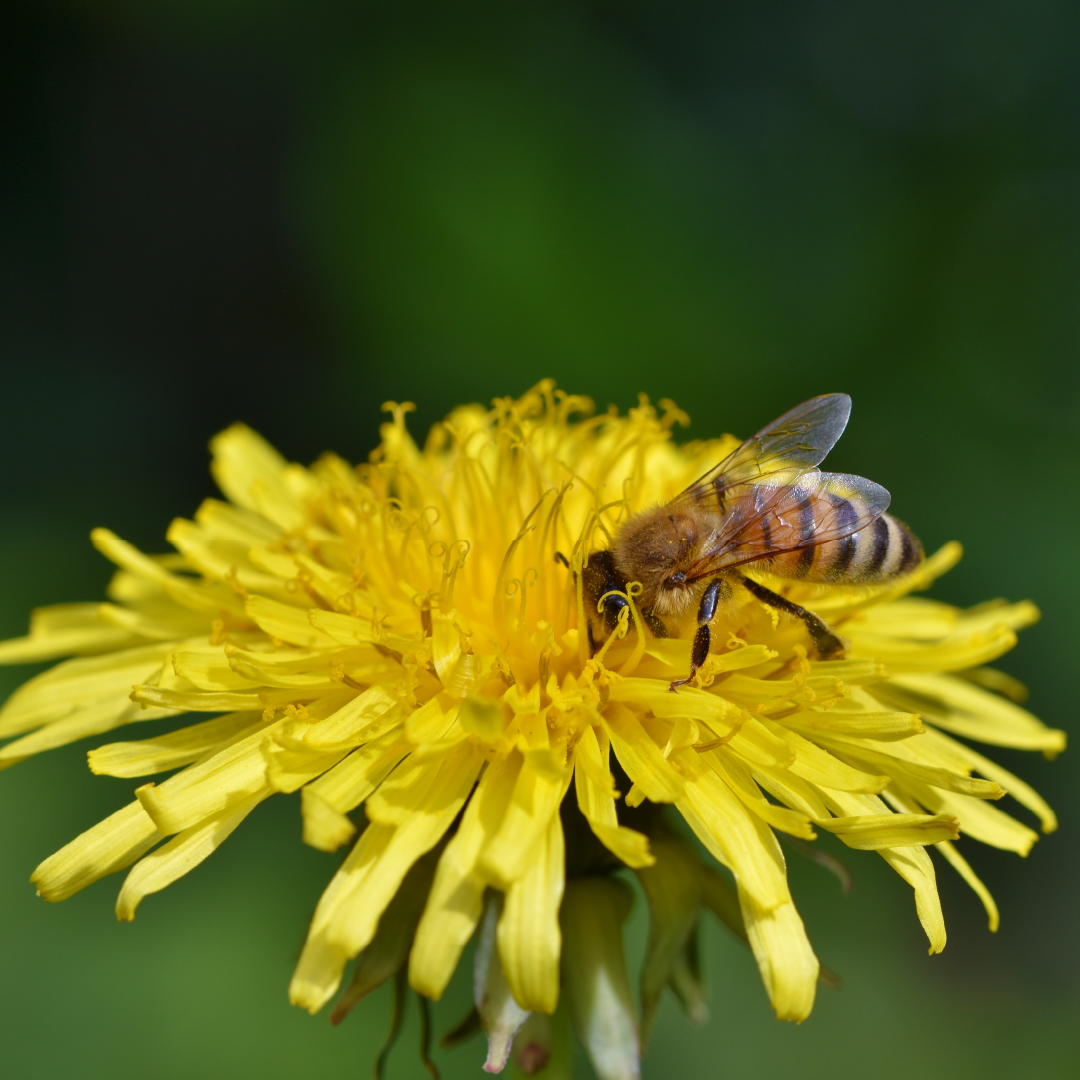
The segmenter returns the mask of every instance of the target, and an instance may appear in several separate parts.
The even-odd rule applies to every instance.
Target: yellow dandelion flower
[[[542,384],[522,398],[457,409],[417,447],[396,404],[370,461],[355,468],[329,454],[309,469],[285,461],[253,431],[237,424],[213,440],[213,475],[225,495],[169,527],[170,555],[147,555],[102,528],[91,539],[117,567],[105,603],[69,604],[35,611],[27,637],[0,644],[0,662],[17,663],[72,657],[25,683],[0,711],[0,765],[136,722],[195,712],[210,718],[146,740],[107,742],[88,753],[94,773],[131,779],[173,773],[135,788],[133,801],[44,861],[31,877],[43,899],[59,901],[108,874],[128,869],[115,907],[120,920],[210,856],[261,801],[299,790],[304,842],[328,853],[352,845],[319,901],[289,991],[293,1003],[315,1014],[338,994],[350,960],[356,968],[332,1015],[336,1021],[373,988],[394,979],[399,1010],[408,983],[424,1000],[440,999],[469,941],[475,941],[476,1016],[489,1038],[487,1070],[500,1071],[511,1053],[527,1075],[566,1060],[569,1021],[604,1079],[637,1076],[639,1052],[665,986],[696,1021],[705,1015],[696,953],[699,912],[708,909],[748,943],[777,1016],[798,1022],[810,1015],[821,970],[791,897],[778,832],[805,849],[824,830],[854,849],[878,852],[911,887],[932,954],[946,944],[931,846],[976,890],[996,928],[995,902],[953,843],[960,834],[1025,855],[1037,833],[994,805],[1007,793],[1052,831],[1055,815],[1032,789],[961,740],[1057,754],[1066,741],[1020,707],[1013,682],[986,665],[1014,645],[1016,631],[1038,617],[1032,604],[995,602],[966,611],[912,595],[957,561],[957,544],[923,560],[909,532],[883,512],[888,496],[867,481],[817,472],[822,450],[790,416],[709,474],[738,444],[732,437],[677,445],[670,430],[686,418],[670,403],[593,416],[591,403]],[[635,874],[649,906],[650,930],[636,1015],[620,934],[632,898],[624,868]],[[834,394],[815,423],[828,450],[848,415]],[[676,553],[653,557],[661,535]]]

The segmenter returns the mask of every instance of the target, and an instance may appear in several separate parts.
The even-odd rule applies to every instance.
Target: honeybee
[[[822,472],[817,468],[846,428],[852,401],[845,393],[815,397],[789,411],[749,439],[671,501],[636,514],[621,526],[610,550],[592,552],[582,573],[582,586],[593,648],[616,627],[629,582],[640,582],[639,611],[654,636],[669,637],[672,626],[696,606],[697,622],[688,677],[671,682],[672,691],[690,682],[710,653],[710,626],[719,605],[741,585],[763,604],[803,621],[819,657],[832,658],[842,654],[843,644],[819,617],[753,580],[754,571],[796,580],[848,584],[875,583],[909,573],[924,559],[921,545],[905,525],[886,513],[891,497],[884,487],[858,476]]]

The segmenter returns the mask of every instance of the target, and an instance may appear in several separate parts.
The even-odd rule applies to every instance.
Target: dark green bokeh
[[[965,604],[1000,595],[1036,599],[1045,617],[1001,664],[1032,686],[1031,708],[1054,726],[1072,729],[1078,604],[1076,454],[1080,407],[1080,17],[1068,3],[560,4],[477,5],[310,3],[38,3],[11,5],[0,40],[0,341],[5,369],[0,487],[0,634],[21,634],[31,605],[99,596],[109,571],[85,539],[101,523],[154,550],[169,520],[211,493],[203,447],[214,430],[243,417],[301,461],[331,446],[356,460],[373,445],[384,399],[415,400],[418,432],[456,402],[521,392],[542,376],[625,409],[640,391],[673,398],[693,414],[691,436],[750,431],[810,394],[844,389],[855,397],[854,421],[829,465],[878,479],[929,547],[960,538],[968,554],[935,594]],[[287,1006],[285,988],[310,912],[336,860],[302,847],[295,798],[263,806],[214,859],[144,907],[131,927],[112,921],[113,880],[56,907],[41,904],[25,880],[41,858],[130,797],[131,782],[90,777],[80,745],[23,764],[0,776],[3,1076],[366,1075],[390,1007],[381,994],[336,1030]],[[967,853],[1002,904],[1002,930],[991,937],[977,902],[949,872],[939,873],[951,944],[928,960],[908,889],[872,856],[849,853],[854,896],[796,857],[792,885],[822,959],[846,979],[799,1029],[774,1022],[748,956],[716,929],[707,936],[714,1020],[694,1031],[665,1003],[644,1075],[859,1077],[1073,1076],[1080,1047],[1080,935],[1073,913],[1080,876],[1078,764],[995,752],[1051,799],[1063,823],[1026,861],[982,848]],[[475,1043],[439,1060],[447,1076],[477,1075],[483,1054]],[[390,1075],[418,1076],[413,1018]],[[446,1028],[467,1005],[467,971],[436,1014]],[[0,670],[5,694],[24,674]],[[627,937],[644,936],[640,904]]]

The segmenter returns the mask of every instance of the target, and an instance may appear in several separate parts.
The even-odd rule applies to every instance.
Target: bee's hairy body
[[[890,498],[883,488],[859,477],[822,473],[816,467],[845,426],[851,402],[845,395],[827,395],[805,403],[774,422],[668,504],[652,507],[630,518],[620,527],[609,550],[592,552],[582,573],[582,586],[594,647],[616,627],[630,582],[641,584],[634,603],[654,636],[675,634],[686,616],[697,610],[698,629],[693,646],[690,678],[672,683],[672,689],[689,681],[708,656],[709,626],[719,605],[741,585],[762,602],[803,620],[819,655],[836,656],[844,646],[819,618],[743,574],[758,572],[786,579],[839,584],[873,584],[911,572],[923,558],[921,545],[904,524],[884,512]]]

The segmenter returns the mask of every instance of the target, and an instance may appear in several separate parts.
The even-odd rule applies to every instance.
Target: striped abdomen
[[[873,583],[902,575],[914,569],[924,559],[921,544],[906,526],[885,512],[859,531],[840,539],[834,539],[779,554],[761,561],[762,568],[779,576],[810,581],[849,584]]]

